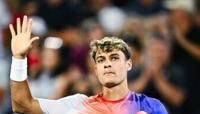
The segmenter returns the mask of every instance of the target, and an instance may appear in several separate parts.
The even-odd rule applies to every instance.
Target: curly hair
[[[104,37],[103,39],[92,41],[90,44],[90,54],[94,61],[95,61],[96,53],[99,52],[99,53],[104,52],[111,52],[115,49],[119,50],[123,52],[127,60],[130,59],[131,55],[131,53],[128,45],[121,39],[117,37]]]

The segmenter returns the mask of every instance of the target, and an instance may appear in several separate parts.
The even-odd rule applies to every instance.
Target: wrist
[[[25,59],[27,57],[24,55],[13,55],[14,58],[19,59]]]
[[[19,81],[19,82],[23,81],[27,79],[27,58],[21,59],[13,57],[12,56],[12,61],[10,75],[10,79],[14,81]]]

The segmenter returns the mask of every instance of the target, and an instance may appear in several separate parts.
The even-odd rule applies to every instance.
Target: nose
[[[108,68],[112,66],[111,62],[109,60],[105,62],[104,67],[104,68]]]

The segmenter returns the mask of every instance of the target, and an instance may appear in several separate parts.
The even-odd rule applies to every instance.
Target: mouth
[[[114,75],[116,73],[112,72],[105,72],[104,75]]]

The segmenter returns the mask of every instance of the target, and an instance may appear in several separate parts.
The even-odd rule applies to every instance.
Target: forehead
[[[114,55],[118,55],[124,57],[125,57],[125,56],[121,50],[113,49],[115,50],[113,50],[109,52],[97,51],[96,56],[96,58],[100,57],[104,57]]]

